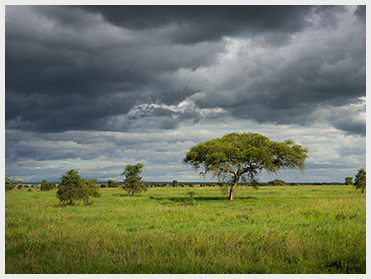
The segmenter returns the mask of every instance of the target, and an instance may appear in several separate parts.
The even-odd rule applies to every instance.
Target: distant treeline
[[[176,183],[170,182],[145,182],[148,188],[157,187],[216,187],[225,185],[224,183],[216,182],[180,182]],[[343,185],[346,183],[332,182],[317,182],[311,183],[313,182],[289,183],[283,183],[277,185],[271,181],[269,182],[265,182],[259,183],[259,186],[278,186],[283,185],[290,186],[313,185]],[[108,182],[98,182],[101,188],[117,188],[122,186],[123,182],[119,182],[111,180],[106,181]],[[17,188],[40,188],[41,183],[35,182],[24,182],[26,183],[19,184]],[[241,184],[238,186],[249,186],[251,185],[245,184]]]

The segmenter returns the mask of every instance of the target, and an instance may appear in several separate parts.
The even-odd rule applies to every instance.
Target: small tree
[[[82,200],[80,199],[86,200],[88,195],[88,189],[84,180],[80,176],[77,170],[72,169],[61,176],[61,181],[58,187],[57,196],[61,202],[69,202],[70,205],[72,205],[74,200]]]
[[[125,170],[121,175],[125,176],[124,184],[122,185],[123,189],[127,191],[129,195],[133,196],[135,193],[139,193],[142,191],[147,191],[147,187],[143,181],[141,181],[142,177],[141,176],[143,169],[144,165],[141,163],[134,164],[136,165],[128,164],[125,169]]]
[[[359,169],[357,175],[356,173],[354,185],[356,188],[357,189],[361,189],[361,193],[365,193],[364,192],[366,188],[366,172],[364,168],[360,168],[362,169]]]
[[[84,180],[86,186],[88,190],[88,194],[85,198],[84,201],[87,206],[89,203],[89,196],[96,197],[101,197],[100,187],[97,183],[97,180],[93,178],[89,180]]]
[[[177,180],[173,180],[173,184],[172,182],[173,187],[178,187],[179,185],[178,181]]]
[[[189,149],[183,161],[186,164],[191,165],[194,169],[205,168],[204,172],[199,173],[204,176],[208,173],[228,181],[230,185],[230,189],[229,200],[233,200],[236,189],[240,178],[246,178],[250,184],[257,188],[257,177],[264,169],[269,173],[277,174],[278,171],[285,169],[291,169],[298,168],[302,173],[305,168],[304,162],[308,157],[307,155],[308,149],[289,140],[282,142],[271,141],[266,137],[256,133],[231,133],[219,138],[213,139],[196,145]]]
[[[56,188],[56,184],[52,182],[48,182],[45,180],[43,180],[40,186],[40,191],[48,191]]]
[[[9,178],[5,177],[5,191],[11,191],[14,187],[13,183],[12,182]]]
[[[353,181],[353,177],[346,177],[345,180],[345,184],[348,185],[353,185],[354,184]]]

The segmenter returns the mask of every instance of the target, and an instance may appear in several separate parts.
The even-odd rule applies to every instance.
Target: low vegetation
[[[43,191],[49,191],[56,188],[56,186],[57,188],[56,183],[50,182],[45,181],[47,180],[43,180],[40,186],[40,190]]]
[[[303,274],[324,273],[366,273],[366,196],[346,185],[327,186],[263,186],[257,191],[249,187],[239,186],[236,198],[232,201],[226,201],[227,197],[222,195],[219,187],[154,187],[133,196],[119,188],[100,188],[101,197],[92,199],[89,206],[85,206],[83,200],[74,202],[72,206],[56,200],[56,190],[29,192],[27,188],[13,190],[5,193],[5,272],[9,274],[70,273],[78,274],[155,273],[195,273],[199,274],[254,273],[299,273]]]

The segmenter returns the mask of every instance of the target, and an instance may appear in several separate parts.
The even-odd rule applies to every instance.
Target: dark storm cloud
[[[242,34],[246,32],[251,33],[267,30],[278,30],[281,32],[294,32],[299,30],[308,24],[304,19],[307,13],[313,9],[309,6],[143,6],[84,6],[82,9],[95,13],[101,14],[105,20],[117,26],[123,27],[134,30],[158,29],[173,26],[176,30],[169,30],[169,37],[173,43],[188,44],[193,44],[198,42],[219,40],[226,35],[230,36]]]
[[[70,130],[125,131],[147,127],[166,129],[175,129],[185,121],[198,122],[201,118],[220,119],[226,115],[241,119],[252,119],[260,123],[295,124],[308,125],[317,120],[316,112],[325,106],[338,107],[356,103],[365,93],[365,5],[353,9],[345,6],[6,6],[5,54],[6,128],[46,132],[61,132]],[[364,134],[365,126],[362,122],[340,117],[335,118],[328,117],[324,121],[349,133]],[[189,105],[181,108],[182,101]]]

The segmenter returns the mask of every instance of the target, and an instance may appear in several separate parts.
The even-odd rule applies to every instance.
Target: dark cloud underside
[[[98,137],[103,147],[80,133],[87,132],[91,138],[100,133],[122,132],[131,134],[163,131],[164,134],[210,123],[210,127],[246,122],[267,125],[300,125],[308,129],[314,125],[326,126],[355,138],[365,138],[366,54],[366,6],[360,6],[99,6],[39,6],[6,6],[5,27],[5,95],[6,161],[15,163],[20,160],[27,162],[69,158],[90,160],[105,155],[133,158],[139,148],[133,143],[128,148],[135,150],[131,154],[122,146],[122,153],[115,153],[116,143],[112,137]],[[149,146],[149,150],[167,150],[161,146]],[[21,135],[32,135],[24,143]],[[180,160],[173,154],[172,161]],[[148,142],[152,136],[145,135]]]

